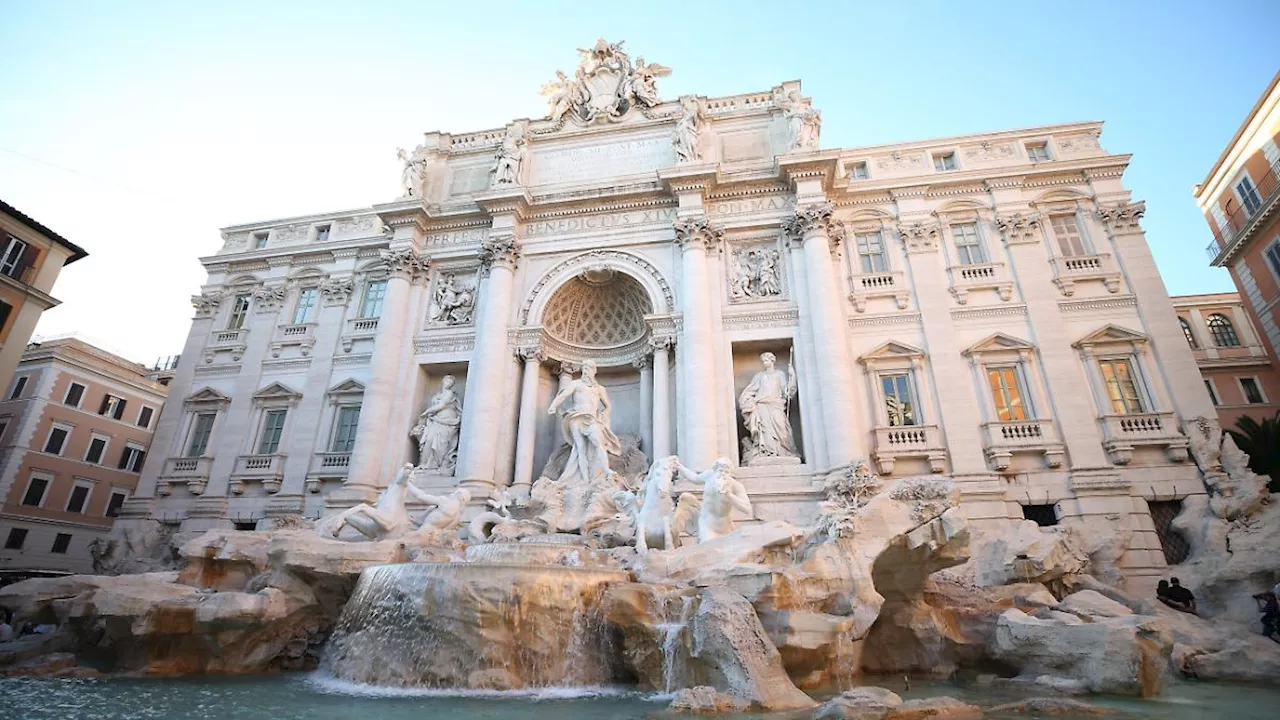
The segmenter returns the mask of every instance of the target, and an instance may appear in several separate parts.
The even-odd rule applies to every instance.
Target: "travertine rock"
[[[695,714],[716,714],[747,711],[751,704],[737,697],[719,692],[714,688],[707,685],[683,689],[675,693],[672,701],[668,707],[668,711]]]
[[[1064,698],[1032,698],[1016,702],[1009,703],[987,708],[986,712],[991,715],[1028,714],[1038,716],[1055,716],[1060,715],[1074,717],[1101,716],[1112,714],[1110,709],[1075,700]]]
[[[1226,619],[1256,627],[1259,615],[1251,595],[1269,589],[1280,580],[1280,565],[1277,561],[1277,550],[1280,546],[1280,496],[1257,510],[1251,517],[1230,521],[1222,519],[1215,514],[1205,496],[1192,496],[1183,500],[1183,511],[1174,519],[1173,527],[1191,543],[1191,553],[1188,559],[1170,569],[1170,574],[1179,577],[1182,584],[1195,594],[1199,613],[1207,618]]]
[[[1094,590],[1083,590],[1069,595],[1056,605],[1056,609],[1062,612],[1070,613],[1089,620],[1104,618],[1122,617],[1133,615],[1133,611],[1124,605],[1104,596]]]
[[[848,690],[832,698],[822,705],[814,715],[814,720],[885,720],[894,711],[904,704],[900,696],[886,689],[873,686],[867,686]]]
[[[966,703],[951,697],[944,696],[938,697],[905,701],[888,715],[888,720],[977,720],[983,716],[983,710],[978,706]]]
[[[195,587],[219,590],[243,590],[249,579],[266,570],[268,566],[268,548],[272,536],[271,532],[250,532],[222,529],[209,531],[185,544],[180,551],[187,563],[179,575],[179,582]]]
[[[724,587],[712,587],[704,590],[698,598],[698,606],[692,621],[693,655],[705,664],[713,685],[762,709],[779,710],[809,707],[815,704],[809,697],[795,687],[783,668],[780,654],[768,638],[752,606],[741,596]]]
[[[1091,691],[1148,696],[1157,694],[1166,668],[1163,654],[1167,649],[1167,638],[1161,636],[1158,622],[1151,616],[1134,616],[1115,618],[1101,618],[1094,622],[1078,621],[1075,615],[1066,615],[1071,621],[1056,617],[1043,618],[1030,616],[1017,609],[1009,609],[1000,616],[989,650],[994,657],[1017,668],[1024,675],[1048,674],[1079,678]]]
[[[1280,644],[1266,638],[1259,633],[1260,624],[1243,625],[1221,618],[1210,620],[1194,616],[1161,606],[1156,610],[1162,626],[1172,639],[1171,663],[1174,669],[1185,676],[1208,680],[1273,683],[1280,677]]]
[[[998,531],[978,532],[970,538],[971,560],[966,564],[951,571],[947,574],[986,588],[1019,582],[1042,583],[1050,582],[1067,575],[1083,572],[1088,567],[1089,556],[1085,549],[1078,547],[1072,533],[1064,526],[1044,528],[1029,520],[1010,520]]]

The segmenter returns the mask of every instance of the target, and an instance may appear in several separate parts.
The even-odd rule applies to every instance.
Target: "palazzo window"
[[[951,226],[953,236],[960,265],[972,265],[983,264],[987,261],[978,228],[976,223],[964,223]]]
[[[33,475],[30,479],[22,500],[21,504],[25,506],[38,507],[42,505],[46,492],[51,482],[51,478],[42,477]]]
[[[105,513],[105,517],[117,517],[122,507],[128,496],[126,492],[117,490],[113,490],[106,508]]]
[[[82,514],[85,510],[92,488],[92,482],[80,480],[76,482],[69,497],[66,508],[68,513]]]
[[[1147,411],[1136,380],[1131,359],[1101,359],[1099,364],[1105,388],[1113,414],[1140,414]]]
[[[24,375],[16,378],[13,388],[9,396],[9,400],[20,398],[28,380],[28,377]]]
[[[1280,282],[1280,237],[1270,243],[1266,248],[1264,255],[1271,270]]]
[[[1238,378],[1245,401],[1250,404],[1262,404],[1266,402],[1260,387],[1256,378],[1248,377]]]
[[[1050,161],[1051,159],[1048,148],[1047,143],[1043,142],[1037,143],[1027,143],[1026,148],[1029,160],[1034,163]]]
[[[1025,421],[1028,417],[1025,387],[1018,366],[987,367],[987,373],[996,416],[1000,422]]]
[[[883,236],[881,232],[855,234],[855,238],[861,271],[865,274],[883,273],[888,271],[888,265],[884,247]]]
[[[238,330],[243,328],[250,306],[250,295],[246,294],[239,294],[234,297],[232,304],[232,308],[227,327],[228,330]]]
[[[73,382],[69,384],[66,394],[64,397],[64,404],[70,406],[79,407],[81,401],[86,387],[82,384]]]
[[[380,317],[384,303],[387,285],[386,280],[376,280],[366,284],[361,306],[360,318],[375,318]]]
[[[867,162],[863,161],[860,161],[849,164],[849,176],[851,180],[864,180],[869,178],[869,174]]]
[[[1206,322],[1215,345],[1219,347],[1237,347],[1241,344],[1233,325],[1229,319],[1222,314],[1214,313],[1207,317]]]
[[[1220,398],[1212,381],[1206,378],[1204,382],[1206,390],[1211,400],[1212,404],[1216,406],[1221,404]]]
[[[62,533],[57,533],[51,549],[51,553],[56,554],[66,554],[68,551],[72,537],[72,534]]]
[[[119,420],[123,417],[125,407],[128,402],[124,399],[113,395],[105,394],[97,414]]]
[[[1085,256],[1090,254],[1081,231],[1077,216],[1073,214],[1051,215],[1050,220],[1053,234],[1057,242],[1062,256],[1067,257]]]
[[[293,324],[305,324],[313,321],[315,312],[318,289],[313,287],[311,288],[305,288],[301,290],[296,304],[293,316]]]
[[[1253,216],[1262,205],[1262,200],[1256,188],[1248,175],[1244,175],[1235,186],[1236,192],[1249,217]]]
[[[316,241],[326,241],[329,239],[331,226],[326,224],[327,225],[320,225],[316,227]]]
[[[152,419],[154,411],[153,408],[144,406],[140,410],[136,425],[142,428],[148,428]]]
[[[919,419],[913,394],[911,373],[907,372],[902,373],[882,374],[880,380],[889,427],[913,426],[919,424]]]
[[[202,457],[206,452],[217,413],[209,412],[196,414],[191,431],[186,454],[187,457]]]
[[[25,242],[10,236],[6,244],[4,252],[0,259],[0,271],[13,278],[21,280],[24,273],[31,264],[31,257],[34,253]]]
[[[146,454],[144,449],[133,444],[129,444],[123,449],[117,468],[131,472],[140,472]]]
[[[61,455],[63,449],[72,429],[70,426],[60,425],[54,425],[51,429],[46,441],[43,452],[54,455]]]
[[[266,247],[269,235],[269,232],[261,232],[253,234],[254,244],[254,249],[262,249]]]
[[[109,441],[106,437],[94,434],[91,438],[88,449],[85,456],[85,462],[92,464],[100,464],[105,453]]]
[[[264,415],[257,451],[261,455],[274,454],[278,452],[287,416],[287,410],[268,410]]]
[[[935,170],[939,172],[953,171],[958,168],[954,152],[946,152],[933,155]]]
[[[1179,316],[1178,320],[1187,341],[1191,349],[1195,350],[1199,348],[1192,329],[1188,321],[1184,317]]]
[[[335,421],[334,433],[330,447],[330,452],[341,453],[348,453],[353,452],[361,407],[359,406],[341,406],[338,410]]]
[[[6,540],[4,548],[7,550],[21,550],[25,544],[25,540],[29,531],[25,528],[12,528]]]

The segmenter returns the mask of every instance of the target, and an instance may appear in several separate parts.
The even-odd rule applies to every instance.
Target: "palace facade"
[[[945,474],[960,483],[965,510],[976,525],[1026,517],[1048,525],[1073,517],[1133,531],[1124,564],[1140,575],[1166,566],[1147,505],[1205,492],[1183,428],[1216,414],[1140,226],[1144,208],[1122,184],[1129,157],[1102,148],[1100,123],[1078,123],[849,149],[820,148],[821,115],[794,81],[744,96],[659,100],[655,80],[670,72],[603,41],[584,53],[577,73],[548,85],[550,116],[472,133],[431,132],[404,160],[404,196],[374,207],[228,227],[221,251],[202,260],[208,275],[139,486],[123,517],[181,525],[183,530],[253,526],[266,517],[320,513],[374,498],[405,462],[418,463],[413,480],[426,490],[468,487],[478,508],[499,489],[525,494],[564,442],[560,421],[547,410],[557,390],[584,361],[592,359],[611,398],[611,425],[626,449],[650,459],[674,453],[698,470],[725,456],[752,495],[755,519],[813,519],[826,473],[863,459],[886,476]],[[754,453],[738,402],[767,351],[797,380],[784,409],[796,458]],[[460,417],[455,451],[447,431],[420,457],[421,431],[441,396]]]

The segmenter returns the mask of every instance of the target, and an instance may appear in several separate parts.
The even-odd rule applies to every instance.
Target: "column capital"
[[[1014,213],[1008,216],[996,215],[995,223],[1007,245],[1030,243],[1038,242],[1037,232],[1040,228],[1042,219],[1038,213]]]
[[[937,248],[940,235],[940,228],[936,221],[916,221],[911,223],[903,222],[898,224],[897,229],[908,253],[934,252]]]
[[[540,345],[538,346],[527,346],[515,348],[515,355],[519,358],[527,362],[531,362],[538,364],[546,359],[546,354]]]
[[[215,316],[225,295],[220,291],[211,291],[191,296],[191,301],[196,313],[196,318],[211,318]]]
[[[481,270],[481,276],[488,276],[494,267],[502,267],[510,270],[514,270],[521,255],[520,245],[514,233],[509,233],[490,237],[483,241],[480,254]]]
[[[824,235],[834,246],[844,239],[845,231],[843,223],[834,218],[834,206],[829,203],[818,203],[796,207],[793,216],[783,221],[782,228],[788,242],[792,244],[798,244],[810,238],[816,237],[820,234]]]
[[[722,226],[712,223],[704,216],[677,220],[673,224],[675,231],[675,241],[685,250],[696,249],[700,248],[707,252],[719,249],[723,241],[724,230]]]
[[[1097,216],[1112,234],[1116,234],[1124,232],[1141,232],[1140,219],[1145,215],[1145,202],[1141,201],[1135,203],[1123,202],[1104,207],[1098,207]]]
[[[323,297],[325,306],[346,306],[354,290],[354,281],[350,278],[329,278],[322,282],[318,289]]]
[[[676,344],[676,338],[671,335],[654,335],[649,338],[648,343],[650,347],[653,351],[668,350]]]
[[[650,366],[651,362],[649,355],[645,354],[632,361],[631,365],[638,370],[642,371]]]
[[[391,277],[411,281],[418,275],[425,274],[430,264],[430,257],[420,254],[408,247],[402,247],[394,249],[384,249],[379,252],[380,258],[387,266]]]

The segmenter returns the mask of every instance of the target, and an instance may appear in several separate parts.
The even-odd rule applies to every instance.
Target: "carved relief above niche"
[[[733,304],[779,300],[784,296],[784,276],[783,257],[775,242],[746,242],[731,244],[728,252],[724,254],[729,301]]]
[[[435,272],[431,288],[431,302],[428,309],[427,326],[469,326],[473,324],[478,284],[478,268],[474,264],[458,265],[442,265]]]

